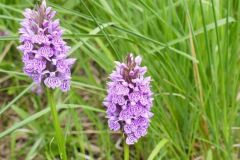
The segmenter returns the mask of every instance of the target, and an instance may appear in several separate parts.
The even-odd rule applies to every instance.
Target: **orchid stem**
[[[58,115],[57,111],[55,98],[54,95],[53,90],[47,89],[48,102],[50,106],[52,116],[55,130],[55,137],[57,141],[58,145],[58,146],[60,157],[63,160],[67,160],[66,150],[65,146],[65,142],[63,134],[61,128]]]
[[[127,142],[124,140],[124,160],[129,160],[129,145],[125,143]]]

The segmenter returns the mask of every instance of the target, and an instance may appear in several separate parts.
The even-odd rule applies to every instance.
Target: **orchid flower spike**
[[[108,124],[111,130],[115,131],[122,130],[127,137],[125,142],[129,145],[136,143],[138,139],[146,135],[148,127],[149,127],[150,119],[153,115],[150,111],[152,104],[153,99],[152,96],[153,95],[150,88],[151,77],[143,77],[146,72],[148,68],[140,66],[142,59],[139,55],[135,59],[133,54],[129,54],[126,59],[126,63],[116,62],[116,68],[110,76],[110,82],[107,83],[108,88],[107,92],[107,96],[103,102],[107,109]]]
[[[64,93],[70,89],[71,71],[71,66],[75,63],[75,59],[71,58],[67,58],[67,54],[70,48],[62,38],[63,31],[60,27],[60,23],[58,19],[55,20],[53,19],[56,13],[51,7],[46,7],[46,2],[47,1],[43,0],[40,6],[37,6],[35,10],[26,9],[23,14],[25,18],[21,23],[21,28],[19,29],[20,37],[20,41],[21,45],[17,48],[23,53],[22,60],[24,64],[23,70],[28,76],[32,78],[35,83],[39,85],[44,85],[51,89],[60,88]]]

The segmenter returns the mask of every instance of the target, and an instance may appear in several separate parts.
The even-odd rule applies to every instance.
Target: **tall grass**
[[[113,68],[115,60],[122,61],[129,51],[144,57],[143,62],[148,68],[148,74],[153,78],[152,89],[155,93],[153,110],[154,114],[148,134],[135,145],[130,147],[130,159],[205,159],[209,160],[218,159],[237,159],[239,154],[240,131],[239,106],[238,96],[240,71],[239,62],[239,39],[240,31],[239,24],[240,4],[238,0],[120,0],[90,0],[50,1],[46,2],[56,10],[62,26],[65,30],[64,37],[72,48],[69,54],[77,58],[77,62],[73,69],[72,90],[67,94],[56,92],[57,105],[64,134],[66,141],[67,155],[73,159],[123,159],[122,134],[109,131],[106,121],[102,101],[106,93],[105,89],[107,77]],[[0,146],[6,146],[8,153],[6,159],[18,159],[22,157],[29,159],[53,159],[59,157],[57,143],[54,138],[54,129],[45,94],[39,96],[30,91],[31,80],[22,73],[21,53],[17,51],[19,22],[23,17],[21,13],[25,7],[34,7],[35,2],[28,0],[0,0],[0,30],[7,31],[7,35],[0,37],[0,105]],[[20,144],[19,139],[26,140]]]

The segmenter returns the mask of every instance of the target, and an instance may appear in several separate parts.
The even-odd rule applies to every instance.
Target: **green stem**
[[[62,160],[67,160],[67,158],[65,144],[64,136],[63,136],[59,121],[59,119],[57,111],[56,104],[54,96],[53,91],[49,89],[47,89],[48,101],[48,102],[50,106],[51,111],[53,119],[54,126],[55,130],[55,137],[57,140],[59,152],[60,156]]]
[[[125,138],[124,141],[124,160],[129,160],[129,146],[130,145],[126,144]]]

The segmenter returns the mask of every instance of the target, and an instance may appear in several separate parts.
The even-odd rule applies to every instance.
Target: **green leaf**
[[[31,84],[19,94],[10,102],[5,106],[3,107],[1,107],[0,111],[0,115],[4,113],[2,112],[4,112],[9,108],[18,100],[27,92],[33,87],[34,83]]]
[[[154,160],[154,159],[156,156],[160,151],[166,144],[168,141],[167,139],[162,139],[152,151],[148,158],[148,160]]]

